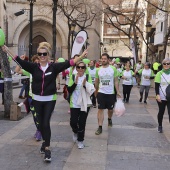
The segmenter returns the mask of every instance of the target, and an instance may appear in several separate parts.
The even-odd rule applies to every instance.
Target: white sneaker
[[[73,133],[73,142],[76,142],[77,140],[77,134],[75,133]]]
[[[78,145],[77,143],[78,147],[78,149],[83,149],[84,147],[83,140],[82,142],[78,141]]]

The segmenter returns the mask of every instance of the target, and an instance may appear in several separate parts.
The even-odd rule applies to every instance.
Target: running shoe
[[[34,133],[34,138],[36,138],[38,131],[37,129],[35,135]]]
[[[93,108],[96,108],[96,105],[93,105]]]
[[[139,102],[142,102],[142,98],[140,98]]]
[[[41,148],[40,149],[40,153],[43,154],[45,153],[45,142],[43,142]]]
[[[163,130],[162,126],[158,126],[158,131],[159,133],[163,133]]]
[[[145,104],[147,104],[147,101],[144,101]]]
[[[108,126],[111,127],[112,127],[112,119],[108,119]]]
[[[77,146],[78,144],[78,149],[83,149],[84,147],[83,141],[78,141]]]
[[[39,141],[41,141],[42,137],[41,133],[42,132],[38,131],[36,136],[36,140]]]
[[[45,162],[51,162],[51,151],[49,150],[45,150],[45,154],[44,159]]]
[[[96,135],[100,135],[102,132],[102,128],[99,127],[95,133]]]
[[[76,142],[77,140],[77,134],[75,133],[73,133],[73,142]]]

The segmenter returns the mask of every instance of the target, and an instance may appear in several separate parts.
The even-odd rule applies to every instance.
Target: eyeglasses
[[[80,69],[85,69],[85,66],[78,66],[75,68]]]
[[[48,53],[46,52],[42,53],[38,53],[38,56],[43,56],[41,55],[46,56],[47,56]]]
[[[163,63],[163,65],[170,65],[170,63]]]

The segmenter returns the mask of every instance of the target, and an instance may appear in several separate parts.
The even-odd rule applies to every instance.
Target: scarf
[[[165,70],[164,68],[163,71],[166,75],[169,75],[170,73],[170,69]]]

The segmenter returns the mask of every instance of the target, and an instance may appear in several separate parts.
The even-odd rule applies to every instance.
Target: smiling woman
[[[169,118],[169,123],[170,121],[170,102],[168,98],[169,92],[168,94],[170,83],[170,59],[168,58],[169,59],[165,59],[162,61],[163,69],[156,74],[155,81],[155,86],[156,98],[159,109],[158,114],[158,132],[161,133],[163,132],[162,122],[163,120],[163,116],[165,111],[165,107],[167,106]]]
[[[45,161],[50,162],[51,160],[51,152],[49,149],[51,136],[50,119],[55,106],[56,100],[56,78],[59,73],[83,59],[87,54],[87,50],[85,50],[81,56],[74,59],[72,59],[68,61],[57,63],[50,63],[49,60],[51,56],[51,46],[50,44],[46,42],[41,42],[38,47],[37,52],[39,57],[40,63],[33,63],[22,60],[18,56],[14,57],[13,58],[20,64],[22,68],[29,72],[31,74],[32,74],[33,79],[32,84],[32,97],[33,101],[32,102],[39,121],[39,125],[43,140],[42,147],[41,145],[40,153],[45,153],[44,160]],[[13,56],[10,50],[5,46],[4,47],[4,51],[5,51],[12,56]]]

